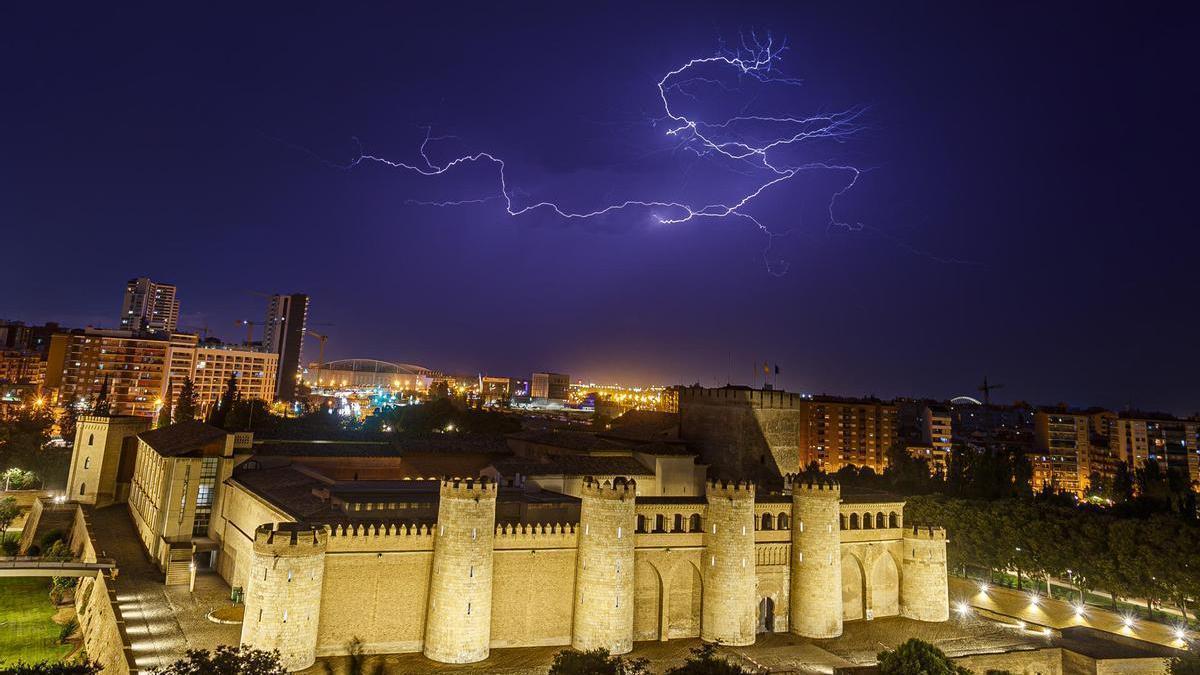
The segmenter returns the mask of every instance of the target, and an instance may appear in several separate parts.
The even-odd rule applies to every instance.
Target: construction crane
[[[976,389],[983,393],[985,405],[990,405],[990,395],[991,391],[1004,387],[1006,385],[1000,384],[989,384],[987,377],[985,374],[982,385],[981,385]]]
[[[234,325],[242,325],[246,326],[247,332],[246,344],[248,345],[253,342],[253,333],[255,325],[264,325],[263,322],[258,322],[247,320],[237,320]]]
[[[320,373],[323,367],[324,361],[324,351],[328,336],[314,331],[306,329],[306,334],[319,340],[319,353],[317,365],[317,382],[320,383]]]

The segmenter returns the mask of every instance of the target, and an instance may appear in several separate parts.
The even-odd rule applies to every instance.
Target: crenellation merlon
[[[785,487],[789,489],[793,495],[800,493],[807,493],[815,491],[827,492],[840,497],[840,485],[835,479],[826,477],[815,477],[796,474],[788,474],[785,478]]]
[[[618,478],[612,481],[607,480],[601,481],[589,476],[584,479],[581,489],[582,496],[603,499],[623,501],[627,499],[634,499],[636,495],[636,481],[630,479]]]
[[[256,550],[264,551],[271,550],[277,555],[308,555],[316,551],[324,550],[327,545],[331,529],[325,525],[313,525],[302,523],[282,522],[284,523],[266,523],[258,526],[255,531],[254,544]]]
[[[484,477],[472,478],[448,477],[441,480],[440,493],[441,498],[460,499],[482,499],[486,498],[495,499],[497,495],[498,484]]]
[[[728,481],[715,479],[706,481],[706,496],[709,500],[716,499],[745,500],[753,501],[755,497],[755,484],[750,481]]]
[[[331,536],[339,538],[356,537],[380,537],[403,536],[423,537],[432,535],[434,526],[420,523],[353,523],[349,524],[337,524],[331,527]]]
[[[905,528],[904,539],[918,539],[942,541],[946,541],[946,531],[943,527],[923,526],[911,526]]]

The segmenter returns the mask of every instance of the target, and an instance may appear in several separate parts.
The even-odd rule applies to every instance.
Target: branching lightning
[[[749,221],[768,238],[763,254],[769,273],[779,276],[787,273],[787,261],[770,261],[773,241],[790,233],[772,231],[749,210],[757,198],[808,172],[832,172],[845,177],[844,184],[829,197],[826,228],[862,229],[860,224],[841,221],[836,214],[837,201],[856,186],[864,170],[852,165],[830,161],[794,161],[797,146],[819,140],[842,142],[859,133],[863,108],[802,116],[743,114],[708,122],[671,104],[673,98],[699,99],[693,88],[714,86],[726,92],[733,91],[724,80],[705,75],[711,69],[732,71],[731,75],[768,85],[799,86],[800,81],[778,75],[777,65],[787,44],[776,44],[768,37],[764,42],[752,35],[735,49],[722,49],[712,56],[693,59],[668,72],[656,83],[662,111],[652,122],[665,128],[665,135],[701,158],[718,160],[741,167],[740,173],[753,178],[734,198],[710,204],[695,204],[676,199],[616,201],[588,211],[572,210],[552,201],[517,204],[519,192],[511,186],[504,159],[484,151],[463,155],[439,164],[427,154],[428,144],[453,137],[431,135],[430,129],[419,148],[420,164],[398,161],[360,151],[358,156],[343,168],[353,168],[371,162],[429,177],[439,176],[467,164],[490,163],[497,169],[498,191],[492,195],[452,201],[408,201],[412,204],[445,207],[501,200],[510,217],[545,210],[567,220],[590,219],[629,209],[644,209],[659,223],[669,225],[709,218],[717,219],[736,218]]]

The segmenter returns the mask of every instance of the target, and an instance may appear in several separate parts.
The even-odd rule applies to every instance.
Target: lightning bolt
[[[645,209],[659,224],[672,225],[703,219],[739,218],[753,224],[768,239],[762,254],[769,273],[780,277],[789,270],[786,260],[771,261],[771,249],[776,239],[787,236],[791,231],[775,232],[748,211],[758,197],[810,172],[832,172],[845,177],[845,183],[829,197],[826,229],[838,227],[857,232],[863,225],[841,221],[836,214],[837,201],[853,189],[865,170],[849,164],[826,161],[789,162],[784,151],[818,140],[845,142],[863,129],[859,121],[866,109],[860,107],[838,112],[799,116],[743,114],[708,122],[672,106],[672,95],[698,101],[693,89],[712,85],[726,92],[735,91],[723,80],[704,75],[709,68],[729,71],[740,80],[797,87],[801,81],[781,76],[777,67],[787,43],[776,44],[769,36],[763,41],[752,33],[748,42],[744,36],[736,49],[722,48],[714,55],[690,60],[665,74],[656,82],[662,113],[650,122],[665,127],[664,135],[700,158],[713,159],[743,167],[739,173],[753,178],[733,199],[708,204],[690,203],[677,199],[616,201],[589,211],[571,210],[551,200],[517,204],[518,190],[511,187],[504,159],[483,150],[438,163],[427,154],[428,144],[453,137],[433,136],[429,127],[419,149],[420,163],[409,163],[365,153],[360,143],[358,157],[341,168],[351,169],[370,162],[428,177],[436,177],[464,165],[490,163],[497,171],[498,192],[470,199],[446,201],[407,201],[411,204],[443,207],[501,201],[508,215],[514,217],[545,210],[567,221],[591,219],[629,209]],[[753,128],[760,137],[751,140],[747,128]]]

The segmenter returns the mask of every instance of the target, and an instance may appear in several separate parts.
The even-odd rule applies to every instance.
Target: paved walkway
[[[189,593],[187,587],[168,588],[163,585],[163,576],[148,558],[143,550],[125,505],[120,504],[92,511],[91,522],[99,556],[117,559],[119,573],[115,583],[115,591],[122,615],[125,619],[137,666],[143,670],[164,666],[183,656],[186,649],[211,649],[220,644],[239,644],[241,626],[214,624],[204,617],[211,608],[228,603],[229,589],[216,574],[204,574],[197,576],[196,593]]]
[[[1094,606],[1087,606],[1082,616],[1078,615],[1074,606],[1069,603],[1040,596],[1034,604],[1032,594],[1002,587],[990,586],[986,593],[981,592],[979,582],[951,576],[949,583],[952,613],[958,610],[957,603],[964,602],[975,608],[985,610],[1035,626],[1061,629],[1076,626],[1085,626],[1122,636],[1130,637],[1172,648],[1181,648],[1186,645],[1179,637],[1176,626],[1139,619],[1127,622],[1125,616]]]

